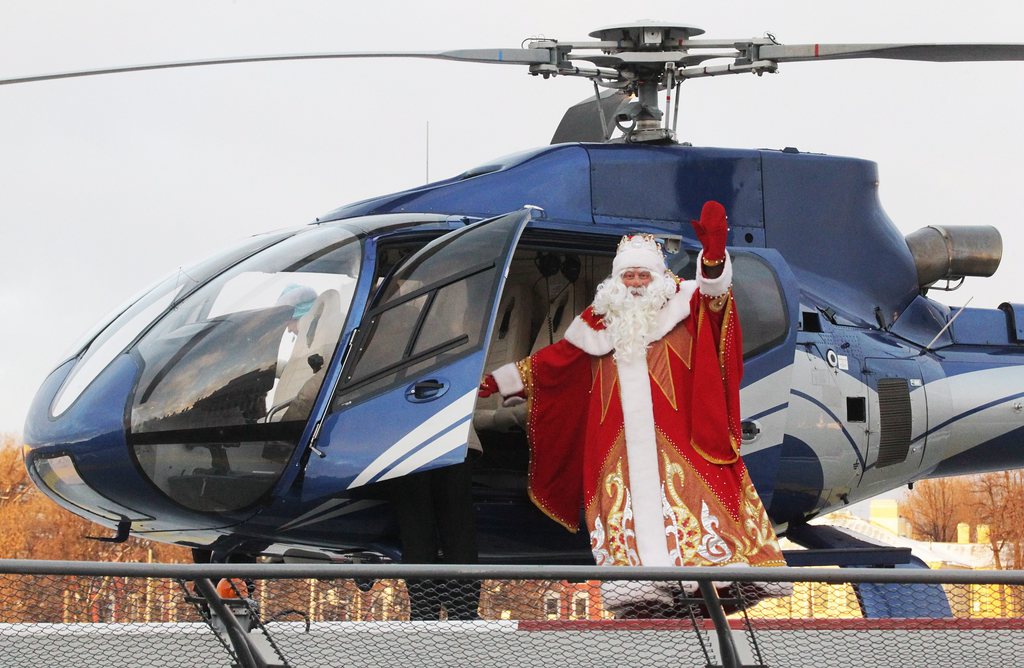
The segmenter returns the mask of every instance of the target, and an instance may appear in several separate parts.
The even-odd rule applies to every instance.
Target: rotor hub
[[[619,47],[607,49],[606,53],[616,53],[626,51],[650,51],[681,50],[685,48],[685,42],[695,36],[704,34],[705,30],[692,26],[685,26],[650,20],[642,20],[634,23],[603,27],[588,34],[602,41],[617,42]]]

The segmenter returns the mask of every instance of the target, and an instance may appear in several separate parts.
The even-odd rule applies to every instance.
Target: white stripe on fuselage
[[[952,419],[949,424],[929,434],[925,462],[935,463],[988,441],[998,438],[1024,425],[1024,410],[1016,407],[1024,398],[1014,396],[1024,392],[1024,366],[1003,366],[945,377],[927,384],[925,388],[929,407],[929,429],[933,429]],[[975,409],[994,402],[998,403],[980,410]]]
[[[427,441],[433,439],[457,423],[467,421],[471,416],[478,395],[475,388],[410,431],[370,463],[353,481],[347,488],[357,487],[368,483],[381,473]],[[442,437],[424,449],[434,453],[424,463],[450,451],[453,447],[438,453],[438,446],[434,445],[439,441],[448,442]],[[451,432],[462,433],[461,427],[457,427]],[[462,434],[462,443],[465,443],[466,434]],[[385,476],[393,477],[402,473]],[[417,462],[423,458],[416,456]]]
[[[329,504],[323,504],[313,511],[305,514],[301,518],[282,526],[280,530],[290,530],[326,521],[330,519],[357,512],[368,510],[371,508],[382,505],[385,501],[377,500],[359,500],[352,502],[347,499],[335,500],[345,504],[347,504],[330,512],[314,516],[313,513],[321,509],[327,510]]]
[[[743,442],[741,449],[741,455],[746,456],[758,451],[781,444],[785,432],[787,409],[793,377],[794,366],[790,364],[741,389],[740,401],[741,413],[745,420],[782,405],[777,411],[756,419],[761,433],[749,443]]]
[[[468,415],[466,420],[441,435],[419,450],[402,461],[380,478],[381,481],[405,475],[467,443],[469,420]]]

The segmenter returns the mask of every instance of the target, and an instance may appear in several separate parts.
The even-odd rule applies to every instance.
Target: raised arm
[[[691,221],[697,237],[703,247],[698,256],[699,267],[697,277],[698,293],[693,300],[705,300],[710,312],[715,315],[716,327],[721,323],[721,317],[729,300],[732,277],[731,261],[725,248],[728,229],[726,212],[721,204],[713,200],[705,203],[702,209],[700,220]],[[695,314],[698,309],[692,309]]]
[[[703,446],[699,451],[712,462],[725,464],[738,458],[741,439],[740,426],[739,389],[743,368],[741,330],[731,292],[732,274],[731,262],[725,247],[728,228],[725,210],[719,202],[709,201],[703,207],[700,221],[691,221],[704,250],[699,255],[698,289],[691,300],[691,326],[696,340],[697,354],[694,366],[695,386],[703,390],[693,396],[693,440]]]

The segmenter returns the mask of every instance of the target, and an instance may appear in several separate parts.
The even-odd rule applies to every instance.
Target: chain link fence
[[[925,666],[1016,665],[1024,649],[1024,571],[934,571],[891,569],[629,569],[625,568],[356,565],[177,565],[18,561],[0,561],[0,663],[5,666],[485,666]]]

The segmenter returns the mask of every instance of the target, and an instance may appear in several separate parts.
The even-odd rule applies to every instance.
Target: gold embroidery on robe
[[[600,554],[595,550],[595,559],[608,558],[613,565],[640,565],[640,560],[637,552],[631,501],[623,461],[620,457],[613,469],[605,476],[602,485],[602,498],[599,503],[593,522],[594,528],[591,533],[592,547],[603,538],[604,548]],[[598,530],[602,515],[606,521],[600,528],[600,536]]]
[[[665,337],[661,340],[683,363],[689,370],[691,366],[693,342],[693,338],[688,330],[685,326],[677,326]]]
[[[686,507],[680,495],[680,490],[684,487],[686,468],[678,463],[672,461],[663,451],[662,456],[662,470],[666,482],[662,489],[663,511],[666,523],[666,534],[670,556],[676,566],[692,563],[700,543],[701,534],[698,522],[692,514],[686,511]]]
[[[609,354],[593,360],[592,365],[594,379],[592,387],[598,390],[601,401],[601,414],[600,423],[603,424],[611,402],[615,395],[615,391],[618,381],[618,376],[613,357]]]
[[[648,365],[651,378],[655,384],[661,391],[673,409],[678,411],[675,386],[671,372],[668,347],[662,340],[652,344],[648,352]]]
[[[742,563],[758,566],[782,565],[784,561],[769,520],[747,473],[743,472],[740,484],[739,512],[734,516],[707,481],[670,444],[659,432],[658,444],[660,452],[665,529],[668,551],[679,566],[703,566]]]

